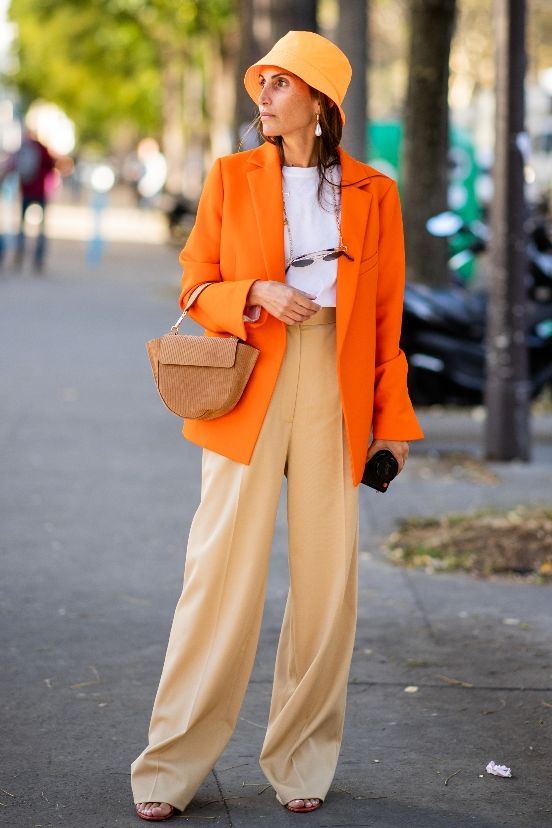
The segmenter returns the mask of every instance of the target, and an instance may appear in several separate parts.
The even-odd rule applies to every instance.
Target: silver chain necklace
[[[336,187],[333,183],[329,185],[331,189],[334,205],[334,209],[339,238],[338,243],[338,249],[342,249],[343,247],[341,228],[341,217],[336,194]],[[289,250],[290,254],[289,259],[289,263],[294,259],[293,250],[293,245],[291,231],[285,207],[285,192],[283,189],[283,207],[284,225],[286,226],[289,240]],[[282,188],[284,183],[282,178]],[[286,269],[288,266],[286,263]]]

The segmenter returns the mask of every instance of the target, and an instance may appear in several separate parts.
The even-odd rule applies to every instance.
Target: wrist
[[[246,303],[249,305],[256,305],[261,304],[262,297],[263,293],[263,280],[256,280],[251,286],[247,295]]]

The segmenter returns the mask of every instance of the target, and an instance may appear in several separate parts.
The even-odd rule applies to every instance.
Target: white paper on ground
[[[512,776],[510,768],[504,765],[498,765],[493,761],[491,761],[487,764],[486,769],[488,773],[504,777],[510,777]]]

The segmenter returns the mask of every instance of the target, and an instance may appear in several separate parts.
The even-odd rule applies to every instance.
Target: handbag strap
[[[206,282],[196,286],[192,292],[185,306],[181,315],[171,328],[170,330],[176,334],[178,334],[178,330],[180,325],[184,318],[188,315],[188,311],[199,295],[206,287],[215,283],[213,282]]]

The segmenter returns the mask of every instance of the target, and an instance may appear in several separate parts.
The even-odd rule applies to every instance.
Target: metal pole
[[[525,26],[526,0],[494,0],[496,51],[496,138],[494,172],[494,193],[491,211],[491,273],[487,330],[486,379],[485,400],[487,411],[485,434],[485,455],[487,459],[530,461],[529,419],[530,415],[530,389],[528,379],[528,358],[526,342],[526,289],[525,285],[526,259],[524,180],[524,159],[527,149],[527,134],[524,129]]]

